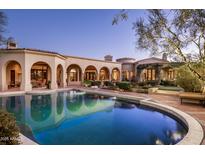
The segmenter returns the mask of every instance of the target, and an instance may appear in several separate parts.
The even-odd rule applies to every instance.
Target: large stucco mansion
[[[66,87],[72,85],[81,85],[84,80],[117,81],[125,80],[128,81],[139,82],[149,80],[172,80],[175,78],[175,74],[174,70],[170,67],[165,55],[163,55],[162,59],[154,57],[138,61],[132,58],[121,58],[116,60],[114,63],[111,55],[106,55],[104,60],[101,60],[86,58],[62,55],[56,52],[46,51],[34,49],[26,48],[18,48],[14,42],[8,42],[6,48],[0,48],[0,91],[7,91],[13,89],[17,89],[25,91],[30,91],[35,88],[45,88],[48,83],[50,84],[50,88],[54,89]]]

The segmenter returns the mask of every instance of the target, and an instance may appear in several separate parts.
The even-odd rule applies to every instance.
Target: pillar
[[[22,73],[22,77],[20,90],[26,91],[30,91],[32,90],[31,79],[31,67],[32,67],[30,63],[29,62],[29,57],[26,57],[26,54],[25,56],[25,60],[23,64],[21,64]]]
[[[6,90],[6,84],[7,86],[6,81],[6,70],[5,69],[7,68],[3,67],[0,67],[0,91],[2,91]]]
[[[51,89],[57,89],[58,85],[57,87],[57,75],[56,77],[57,71],[57,67],[55,66],[55,62],[53,65],[50,65],[51,69],[50,67],[51,71]]]
[[[109,81],[113,80],[112,79],[112,70],[110,74],[109,72]]]
[[[81,84],[85,83],[84,82],[84,73],[86,73],[82,71],[81,76]]]
[[[156,70],[155,68],[156,72],[156,79],[158,83],[159,85],[161,81],[161,75],[160,74],[161,70],[161,66],[156,66]]]
[[[67,72],[66,68],[63,68],[63,87],[66,87],[67,85]]]
[[[137,69],[136,80],[139,84],[140,81],[140,76],[142,71],[143,70],[139,68],[135,68]]]

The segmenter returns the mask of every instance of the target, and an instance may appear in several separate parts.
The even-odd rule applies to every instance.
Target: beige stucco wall
[[[8,82],[6,78],[8,78],[9,74],[6,75],[6,67],[9,61],[15,61],[19,63],[21,67],[22,76],[21,79],[22,81],[20,89],[23,90],[28,91],[32,90],[31,81],[31,71],[32,65],[38,62],[43,62],[48,64],[51,69],[51,89],[55,89],[58,88],[57,83],[57,68],[59,64],[62,65],[63,69],[63,86],[66,86],[67,73],[67,69],[71,64],[75,64],[79,65],[82,71],[82,78],[83,80],[84,73],[87,66],[92,65],[96,67],[98,73],[99,73],[101,68],[103,67],[107,67],[110,73],[109,75],[111,80],[111,74],[113,69],[118,68],[121,72],[121,65],[120,63],[108,62],[97,60],[83,58],[73,57],[65,57],[55,54],[46,53],[33,51],[29,50],[2,50],[1,48],[0,55],[0,91],[3,91],[8,90]],[[120,78],[121,80],[121,76],[120,74]]]

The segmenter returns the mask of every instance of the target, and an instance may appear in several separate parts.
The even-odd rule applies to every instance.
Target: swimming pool
[[[75,144],[80,145],[97,145],[95,144],[104,145],[144,145],[167,144],[175,144],[182,140],[188,131],[181,122],[172,116],[169,115],[152,108],[141,105],[138,105],[126,100],[121,100],[114,97],[107,96],[91,93],[87,93],[80,91],[65,91],[63,92],[59,92],[43,95],[29,95],[4,97],[0,98],[0,108],[4,109],[11,113],[13,113],[16,118],[22,134],[31,139],[39,144],[66,144],[71,145]]]

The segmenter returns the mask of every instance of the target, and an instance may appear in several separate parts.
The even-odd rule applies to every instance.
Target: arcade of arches
[[[87,66],[84,70],[84,72],[83,72],[81,67],[80,66],[76,64],[72,64],[67,67],[66,71],[64,71],[64,68],[62,64],[58,64],[56,67],[56,70],[51,69],[51,67],[48,63],[41,61],[32,64],[30,70],[30,80],[31,88],[48,88],[49,84],[53,83],[52,78],[56,79],[55,80],[56,87],[59,88],[66,86],[73,85],[71,84],[79,85],[85,80],[94,80],[92,81],[98,80],[102,81],[106,80],[119,81],[120,79],[120,71],[118,68],[110,69],[106,67],[102,67],[99,69],[92,65]],[[20,64],[16,61],[10,61],[5,64],[6,77],[5,75],[6,81],[6,89],[10,89],[19,88],[21,87],[23,73],[22,75],[22,68]],[[55,78],[51,73],[56,73]],[[65,75],[63,74],[66,73]]]

